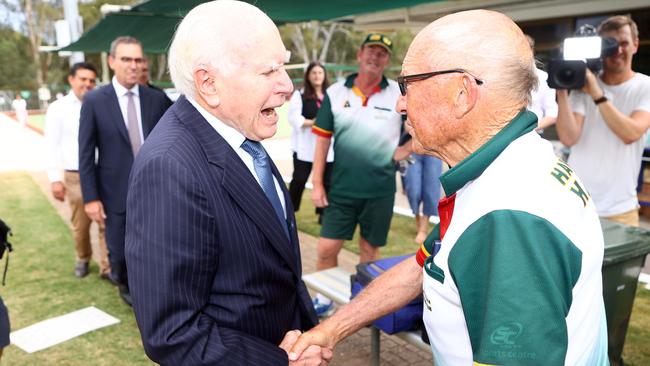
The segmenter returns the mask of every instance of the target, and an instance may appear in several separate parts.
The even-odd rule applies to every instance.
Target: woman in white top
[[[316,137],[311,131],[324,96],[325,91],[329,84],[326,72],[322,64],[313,61],[308,66],[305,72],[303,89],[294,93],[290,101],[288,120],[293,129],[291,139],[293,154],[293,162],[294,168],[292,180],[289,186],[290,197],[295,211],[299,211],[301,198],[308,178],[312,168]],[[330,144],[324,176],[324,183],[326,191],[328,191],[333,160],[333,144]],[[322,212],[317,208],[317,214]]]

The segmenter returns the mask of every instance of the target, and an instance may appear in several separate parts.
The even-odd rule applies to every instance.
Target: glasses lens
[[[398,85],[401,93],[404,97],[406,94],[406,86],[405,82],[404,77],[401,76],[397,78]]]

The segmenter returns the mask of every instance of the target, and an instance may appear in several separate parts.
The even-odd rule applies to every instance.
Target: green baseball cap
[[[362,48],[367,45],[376,45],[381,46],[387,50],[392,55],[392,48],[393,44],[392,40],[388,37],[382,34],[378,33],[369,33],[362,44]]]

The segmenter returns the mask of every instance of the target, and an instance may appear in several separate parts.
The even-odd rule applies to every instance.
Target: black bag
[[[5,267],[2,280],[2,285],[5,286],[5,280],[8,267],[9,255],[8,253],[13,251],[13,248],[11,244],[8,240],[8,236],[12,236],[11,228],[0,218],[0,258],[1,260],[7,250],[7,254]]]

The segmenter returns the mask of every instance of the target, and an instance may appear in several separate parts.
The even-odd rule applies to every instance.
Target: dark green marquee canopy
[[[111,43],[116,37],[127,35],[138,38],[143,44],[145,53],[165,53],[168,47],[176,26],[188,11],[206,0],[150,0],[132,8],[131,10],[107,15],[92,28],[82,35],[80,39],[61,50],[68,51],[80,51],[92,53],[107,52]],[[339,19],[349,16],[411,6],[436,1],[428,0],[332,0],[325,1],[278,0],[258,0],[249,2],[253,3],[265,12],[278,24],[316,20],[330,20]]]

